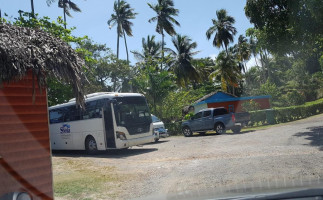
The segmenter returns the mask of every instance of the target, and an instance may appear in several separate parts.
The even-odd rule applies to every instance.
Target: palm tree
[[[172,50],[169,50],[174,57],[174,62],[172,66],[172,69],[177,78],[177,84],[181,86],[185,86],[186,85],[191,81],[197,81],[201,80],[198,73],[192,64],[193,55],[197,54],[198,52],[199,51],[193,52],[193,50],[197,47],[197,43],[192,41],[189,37],[185,36],[178,35],[172,38],[172,42],[176,49],[176,52]]]
[[[58,6],[59,8],[63,8],[64,23],[65,21],[64,27],[66,30],[66,15],[69,15],[67,16],[72,17],[71,13],[70,15],[70,10],[72,10],[76,12],[81,12],[81,10],[75,3],[70,0],[58,0]],[[48,6],[55,1],[57,0],[46,0]]]
[[[237,47],[237,54],[238,60],[242,63],[242,67],[241,67],[245,73],[246,64],[246,61],[250,59],[251,55],[250,44],[248,42],[247,38],[242,35],[240,35],[238,39],[238,43],[236,47]]]
[[[117,58],[119,58],[119,38],[123,36],[124,38],[127,56],[127,61],[129,62],[128,48],[127,47],[126,34],[129,36],[133,36],[132,34],[132,30],[131,26],[134,24],[128,20],[133,19],[135,19],[136,14],[138,13],[134,13],[134,9],[129,6],[131,5],[125,2],[126,1],[122,1],[120,2],[115,2],[114,5],[114,12],[116,13],[111,14],[111,18],[107,22],[110,28],[114,26],[115,25],[117,25]]]
[[[162,56],[161,71],[164,59],[164,44],[165,46],[164,38],[165,34],[164,31],[171,36],[175,36],[176,32],[174,28],[174,24],[180,27],[180,23],[173,18],[173,16],[178,16],[179,10],[174,8],[174,5],[173,0],[158,0],[158,4],[153,5],[149,3],[148,2],[148,6],[156,12],[157,16],[153,17],[154,18],[149,19],[149,23],[157,21],[156,30],[156,32],[162,35]]]
[[[227,52],[221,51],[216,60],[216,64],[215,69],[210,75],[210,79],[214,80],[216,78],[220,78],[222,90],[226,92],[228,91],[228,87],[231,86],[233,87],[233,94],[234,92],[234,88],[239,86],[238,85],[238,81],[241,77],[240,71],[237,64],[236,60],[232,54],[231,53],[227,54],[225,53]]]
[[[142,52],[135,51],[131,51],[134,55],[137,60],[146,62],[150,59],[154,60],[159,58],[160,56],[162,45],[162,43],[161,42],[157,42],[155,41],[155,37],[154,35],[150,37],[148,34],[147,39],[147,40],[144,38],[142,38]]]
[[[207,30],[206,35],[208,41],[215,32],[215,35],[213,41],[213,46],[220,48],[220,47],[225,48],[227,54],[228,56],[228,44],[234,40],[233,36],[237,33],[236,28],[232,26],[235,22],[235,19],[227,14],[227,12],[225,9],[223,9],[216,11],[217,19],[212,19],[213,26],[212,26]]]

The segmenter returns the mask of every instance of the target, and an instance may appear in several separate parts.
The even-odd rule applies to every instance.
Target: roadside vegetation
[[[270,95],[274,118],[274,123],[286,122],[322,113],[322,104],[319,99],[323,98],[323,32],[322,28],[323,20],[323,7],[320,0],[296,0],[291,3],[287,1],[255,1],[247,0],[244,12],[254,27],[250,28],[244,33],[237,33],[235,26],[235,19],[224,9],[218,8],[213,18],[208,21],[209,27],[204,33],[204,37],[209,40],[211,45],[222,50],[215,59],[194,57],[200,50],[197,43],[185,33],[178,33],[176,29],[180,24],[180,8],[176,8],[173,0],[157,0],[155,4],[147,4],[147,10],[151,9],[156,12],[147,23],[156,23],[156,33],[151,33],[142,39],[142,48],[128,47],[126,37],[136,37],[132,32],[132,28],[137,25],[132,22],[137,16],[136,10],[127,2],[122,0],[114,2],[114,13],[107,17],[107,23],[112,31],[117,31],[117,50],[116,55],[106,44],[98,44],[86,36],[82,37],[76,37],[72,34],[75,27],[68,27],[66,16],[71,16],[70,11],[82,12],[80,8],[72,1],[58,0],[47,0],[48,5],[52,6],[55,1],[63,10],[63,17],[58,17],[57,21],[53,22],[47,17],[39,17],[33,9],[31,13],[19,11],[19,16],[10,20],[5,16],[0,21],[20,26],[24,26],[41,29],[61,38],[75,48],[78,53],[85,59],[86,65],[83,70],[89,81],[85,88],[85,93],[102,92],[137,92],[142,93],[147,97],[152,113],[162,119],[171,133],[176,134],[180,123],[183,118],[182,109],[203,96],[215,91],[223,91],[238,96]],[[57,79],[48,77],[48,101],[50,106],[68,101],[73,95],[71,85],[63,84]],[[257,106],[252,103],[245,105],[246,111],[253,111],[251,125],[267,124],[265,111],[257,111]],[[119,41],[122,36],[127,52],[127,58],[119,58]],[[133,54],[137,60],[136,64],[129,62],[129,53]],[[173,42],[166,45],[164,41],[164,37],[171,37]],[[254,66],[247,68],[246,63],[250,60],[254,60]]]

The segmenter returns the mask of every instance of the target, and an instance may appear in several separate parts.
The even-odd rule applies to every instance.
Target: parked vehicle
[[[95,153],[99,150],[128,148],[128,147],[146,144],[154,141],[153,128],[151,117],[146,99],[142,94],[132,93],[112,93],[102,92],[87,95],[85,102],[85,111],[76,106],[76,102],[73,98],[67,103],[50,107],[49,110],[51,148],[54,150],[85,150],[90,154]]]
[[[155,115],[151,115],[153,124],[155,138],[154,139],[156,143],[160,138],[164,138],[169,136],[167,129],[165,129],[164,123],[157,117]]]
[[[235,133],[239,133],[242,127],[247,124],[250,119],[250,115],[248,112],[238,113],[229,113],[225,108],[219,107],[221,108],[212,108],[204,109],[195,114],[191,119],[186,121],[182,123],[182,131],[185,137],[192,136],[193,132],[197,132],[201,134],[205,134],[207,130],[208,131],[214,130],[218,134],[222,134],[226,132],[226,130],[231,129]]]

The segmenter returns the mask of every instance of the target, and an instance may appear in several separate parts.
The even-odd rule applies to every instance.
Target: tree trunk
[[[257,60],[256,56],[258,55],[254,55],[254,59],[255,59],[256,66],[258,66]]]
[[[64,27],[66,30],[66,7],[65,3],[63,8],[64,20]]]
[[[127,59],[128,65],[129,63],[129,58],[128,51],[126,38],[125,31],[123,28],[123,33],[125,44],[126,51]]]
[[[113,92],[116,92],[116,78],[114,76],[113,81]]]
[[[34,2],[35,1],[31,0],[31,5],[32,15],[34,18]]]
[[[228,52],[227,47],[225,44],[225,50],[228,57]]]
[[[163,70],[164,58],[164,34],[162,29],[162,60],[160,70],[161,72]]]
[[[119,23],[117,26],[117,59],[119,59]]]

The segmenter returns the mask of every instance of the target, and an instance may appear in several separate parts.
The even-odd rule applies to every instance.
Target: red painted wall
[[[208,108],[225,107],[228,111],[229,109],[229,105],[233,105],[234,107],[234,112],[243,112],[242,109],[242,104],[247,101],[251,101],[249,100],[242,100],[240,101],[235,101],[225,102],[209,103],[207,104]],[[257,102],[259,105],[261,110],[262,109],[269,109],[270,107],[270,103],[268,98],[263,98],[265,99],[254,99],[253,101]]]
[[[35,103],[32,102],[32,77],[30,72],[24,79],[18,82],[13,82],[9,84],[4,84],[4,88],[0,88],[0,158],[0,186],[0,200],[3,195],[12,192],[25,191],[32,195],[32,200],[49,199],[53,199],[52,169],[51,164],[51,154],[49,138],[48,118],[47,97],[46,90],[42,90],[41,94],[37,83],[35,80],[36,94]]]

